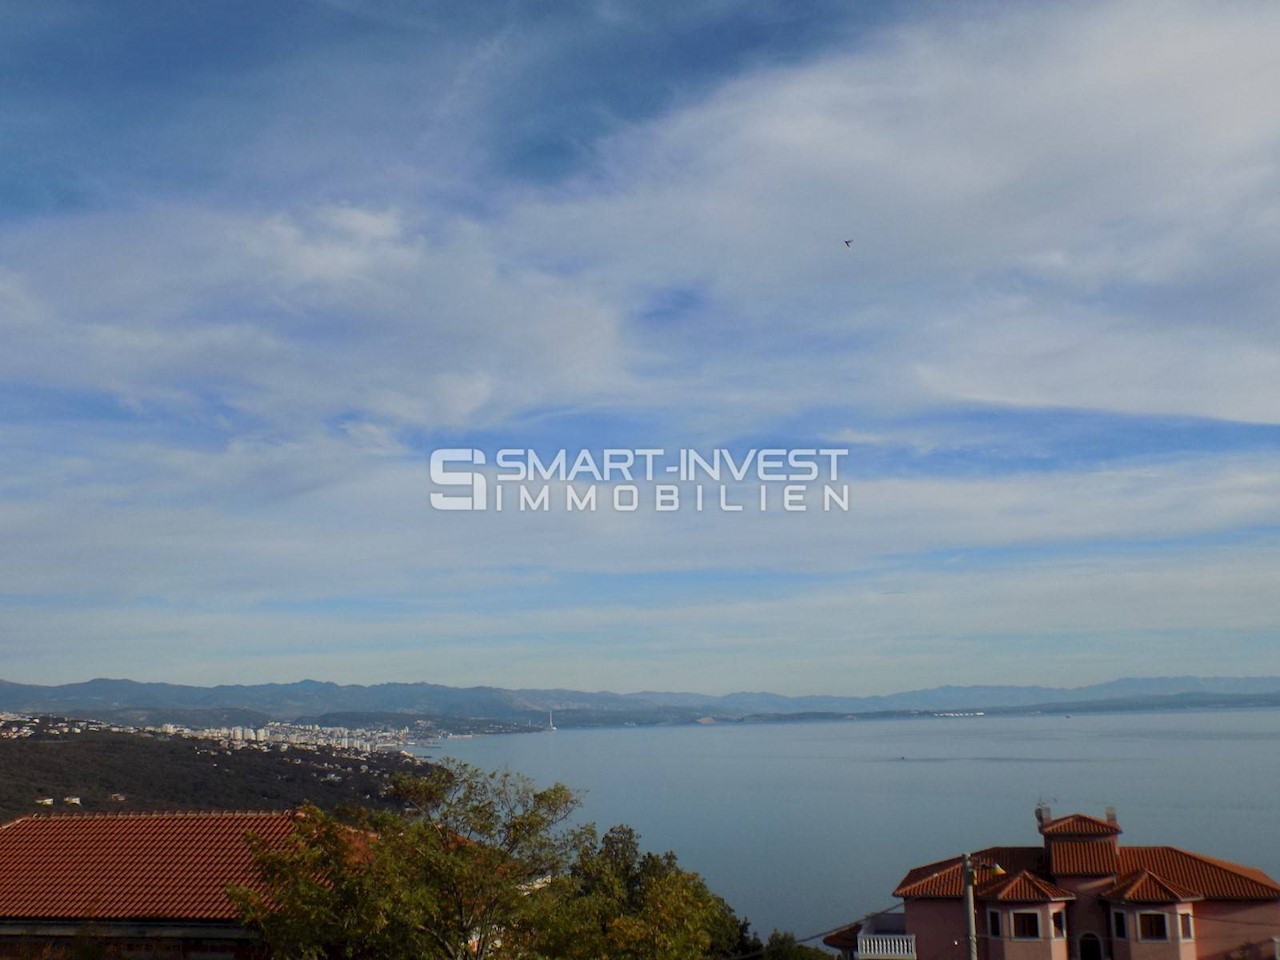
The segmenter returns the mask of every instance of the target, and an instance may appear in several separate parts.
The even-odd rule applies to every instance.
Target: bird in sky
[[[851,247],[852,240],[851,239],[848,239],[844,240],[846,247]]]

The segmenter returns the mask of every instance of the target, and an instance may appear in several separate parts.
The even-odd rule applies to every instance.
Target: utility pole
[[[975,919],[974,888],[974,877],[970,854],[966,851],[962,858],[964,904],[966,925],[967,943],[967,960],[978,960],[976,924]]]

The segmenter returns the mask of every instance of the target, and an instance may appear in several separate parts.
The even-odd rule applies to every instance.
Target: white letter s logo
[[[463,463],[469,465],[483,465],[486,461],[482,451],[472,448],[446,448],[433,451],[430,458],[430,481],[437,486],[469,487],[469,494],[448,494],[434,491],[430,495],[431,506],[438,510],[487,510],[487,479],[480,473],[473,470],[448,470],[448,464]]]

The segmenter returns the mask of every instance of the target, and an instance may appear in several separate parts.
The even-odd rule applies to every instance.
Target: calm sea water
[[[1174,844],[1252,865],[1280,878],[1280,710],[1242,710],[1115,715],[951,718],[884,721],[576,730],[446,741],[427,756],[451,756],[488,769],[507,767],[547,784],[557,780],[586,791],[583,815],[603,827],[621,822],[637,828],[647,849],[676,851],[683,866],[697,871],[759,930],[790,929],[804,937],[893,904],[891,891],[907,868],[992,844],[1039,845],[1033,811],[1038,801],[1050,803],[1057,815],[1078,811],[1102,817],[1106,805],[1116,805],[1126,844]]]

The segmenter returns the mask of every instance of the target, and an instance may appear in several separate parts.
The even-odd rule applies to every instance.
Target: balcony
[[[847,927],[824,939],[825,945],[839,950],[843,960],[916,960],[915,937],[906,932],[905,917],[900,913],[887,913],[874,916],[863,922]]]
[[[877,933],[869,934],[861,932],[857,935],[856,956],[861,960],[915,960],[916,956],[914,935],[903,933]]]

